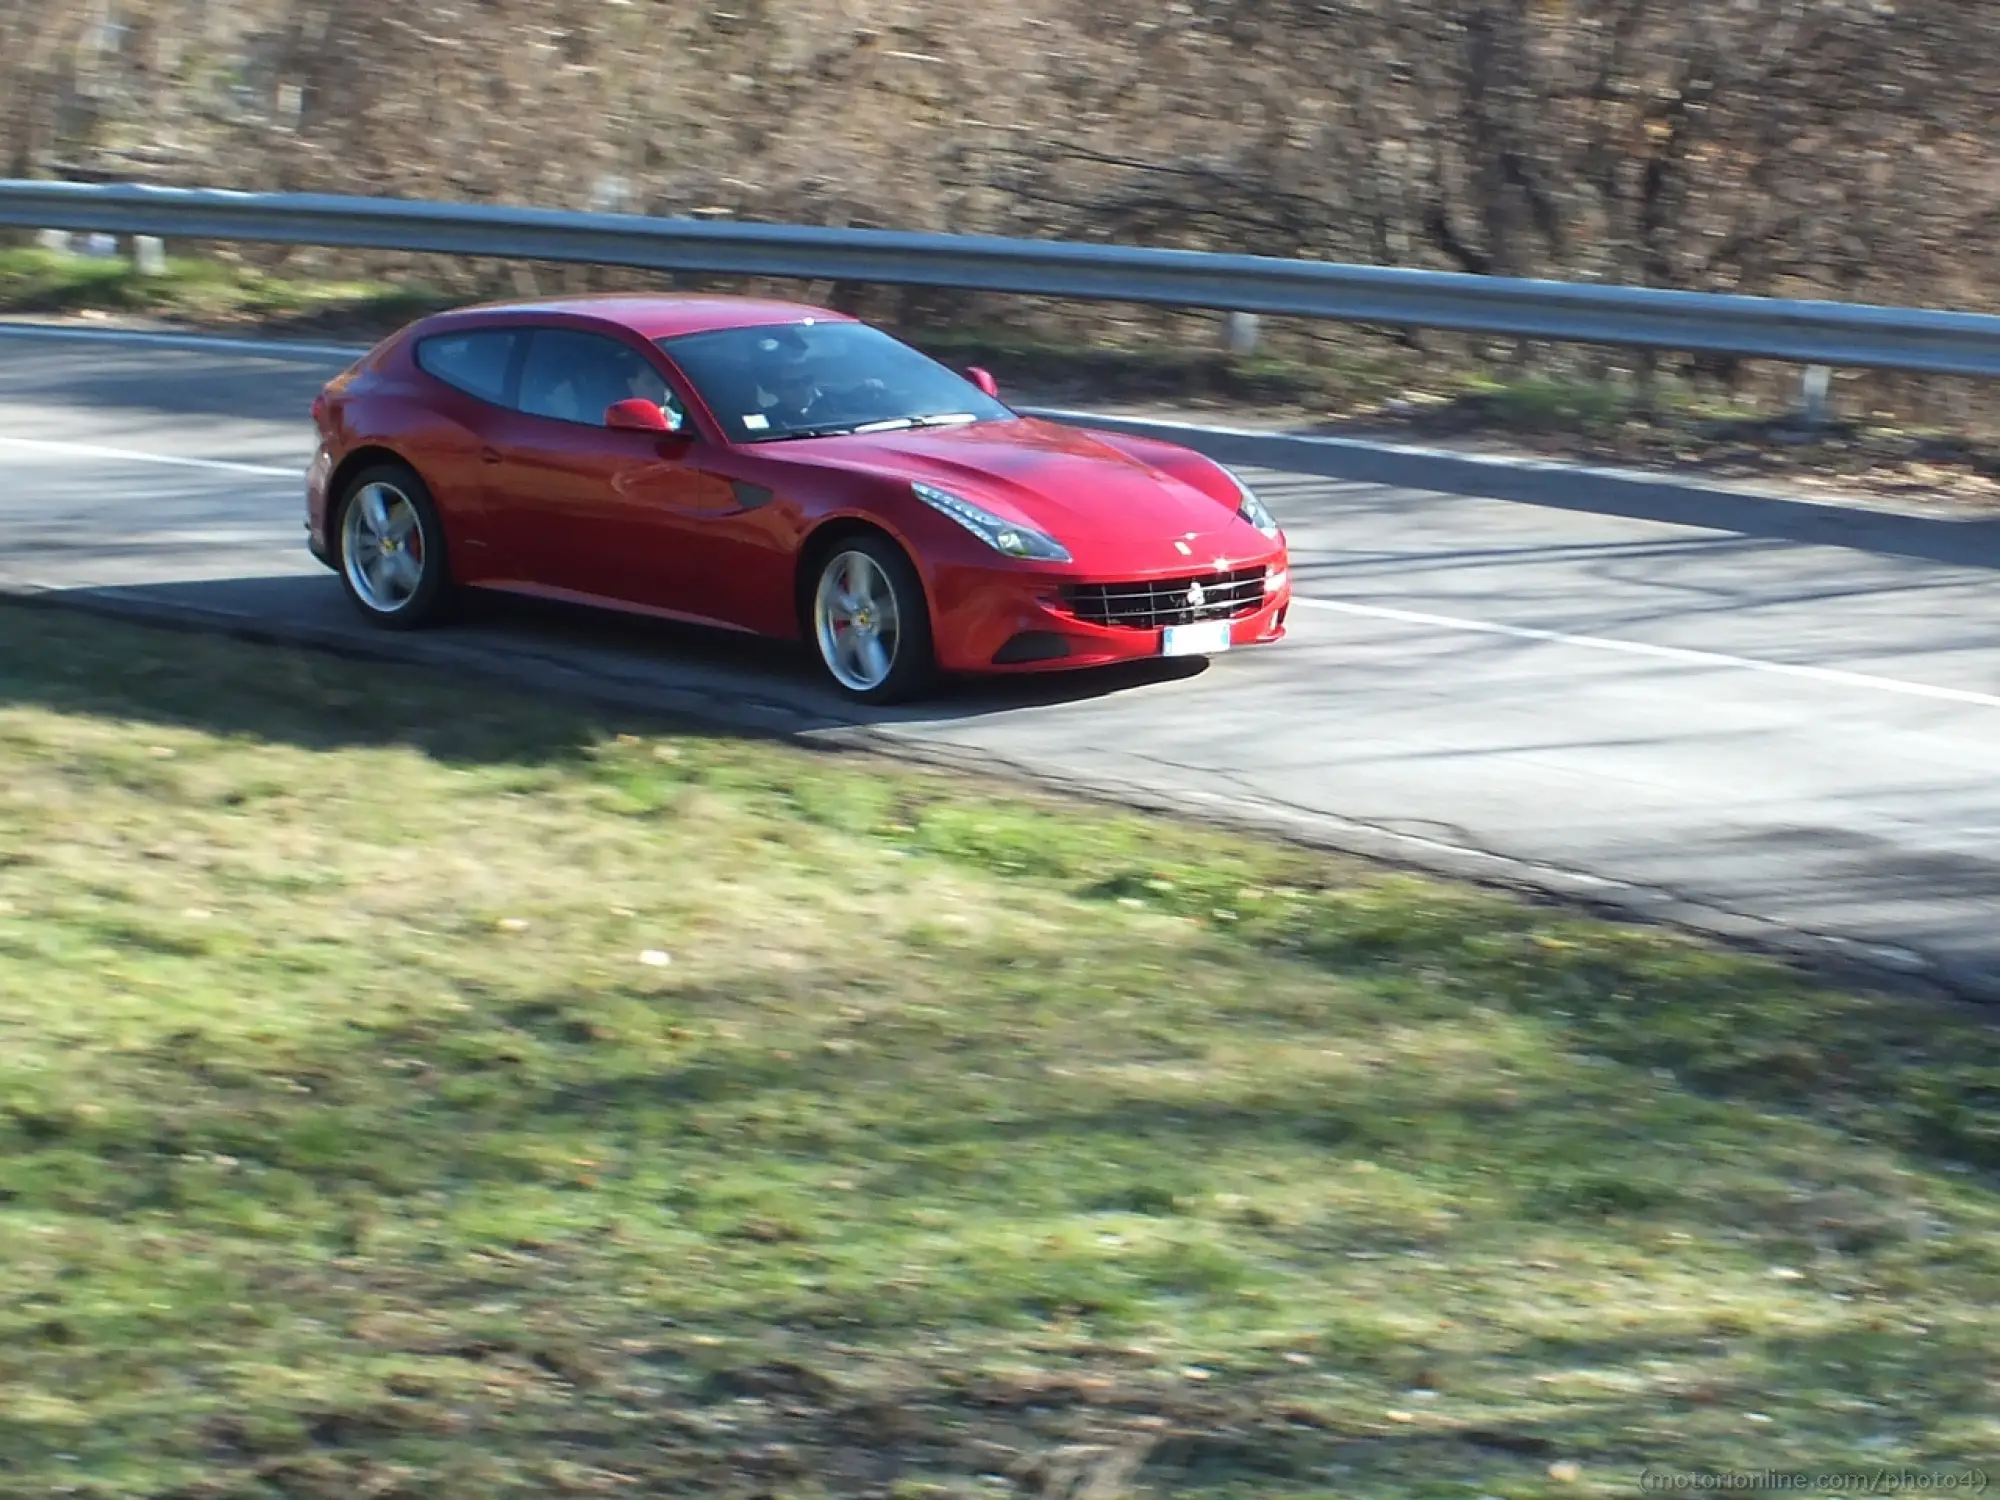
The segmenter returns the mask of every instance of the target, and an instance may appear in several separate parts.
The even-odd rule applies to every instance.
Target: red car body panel
[[[783,638],[802,635],[799,566],[810,537],[833,522],[869,526],[890,535],[915,562],[930,604],[938,666],[956,673],[1082,667],[1160,655],[1161,628],[1111,620],[1133,590],[1218,581],[1242,591],[1243,606],[1230,621],[1234,646],[1281,639],[1291,595],[1286,546],[1243,519],[1235,480],[1206,457],[1169,443],[1020,417],[953,427],[732,444],[694,386],[653,340],[721,328],[853,319],[818,307],[732,297],[610,296],[492,304],[427,317],[386,340],[328,384],[313,409],[322,442],[307,477],[307,523],[313,554],[334,566],[329,509],[344,474],[373,455],[394,455],[422,475],[443,520],[451,575],[460,584],[568,599]],[[439,333],[513,326],[577,328],[621,340],[662,375],[689,415],[688,432],[674,437],[553,420],[483,401],[425,372],[412,357],[417,340]],[[1001,517],[1059,538],[1073,560],[1049,563],[1005,557],[913,494],[913,481],[944,488]]]

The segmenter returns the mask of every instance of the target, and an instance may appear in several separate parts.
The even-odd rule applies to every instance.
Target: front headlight
[[[912,489],[917,498],[954,520],[995,550],[1011,557],[1060,562],[1071,562],[1071,556],[1062,545],[1042,532],[1010,522],[955,494],[921,482],[912,482]]]
[[[1225,467],[1224,471],[1236,486],[1240,499],[1237,514],[1254,526],[1263,534],[1273,539],[1279,538],[1282,534],[1281,528],[1259,498],[1241,478]]]

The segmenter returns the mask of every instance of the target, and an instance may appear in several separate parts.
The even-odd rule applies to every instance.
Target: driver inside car
[[[822,386],[808,343],[796,330],[786,329],[757,340],[753,361],[753,372],[760,406],[775,420],[790,428],[832,419],[835,408],[846,405]],[[886,389],[880,379],[864,380],[854,394],[875,395]],[[854,411],[840,412],[840,416],[852,416]]]
[[[681,414],[666,384],[656,372],[642,365],[633,369],[626,383],[626,394],[618,399],[641,399],[660,409],[667,422],[669,431],[679,431],[682,424]]]

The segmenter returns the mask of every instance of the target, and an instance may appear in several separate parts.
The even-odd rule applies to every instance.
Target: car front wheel
[[[443,613],[449,592],[443,528],[428,491],[414,471],[398,463],[371,466],[355,475],[343,489],[338,511],[339,571],[348,596],[365,617],[382,626],[405,629],[432,623]]]
[[[903,551],[885,538],[858,535],[835,546],[821,563],[812,603],[813,636],[824,668],[843,693],[858,701],[880,705],[909,699],[928,686],[935,674],[932,633],[922,581]]]

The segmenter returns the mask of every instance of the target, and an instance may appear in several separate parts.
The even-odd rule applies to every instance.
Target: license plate
[[[1186,625],[1164,627],[1161,655],[1169,657],[1212,654],[1229,650],[1231,643],[1231,621],[1219,620]]]

